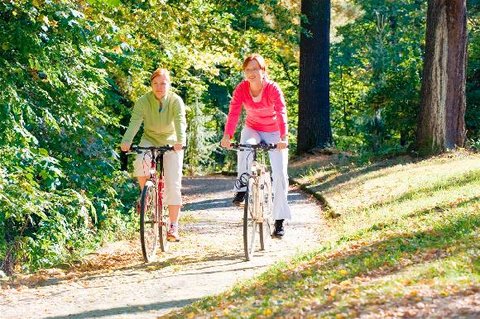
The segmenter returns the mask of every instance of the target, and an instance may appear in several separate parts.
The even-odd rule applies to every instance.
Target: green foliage
[[[215,163],[212,159],[211,155],[218,147],[218,136],[216,136],[213,130],[209,129],[208,123],[211,123],[211,116],[207,116],[202,113],[204,106],[197,101],[191,106],[188,118],[187,146],[186,155],[186,161],[187,163],[185,169],[189,175],[194,175],[202,173],[202,170],[215,167]]]
[[[87,21],[80,5],[63,2],[22,1],[8,1],[0,4],[2,15],[0,22],[1,39],[0,66],[3,70],[0,81],[5,89],[0,94],[2,117],[0,143],[0,165],[2,169],[0,206],[2,210],[0,222],[6,229],[0,246],[2,259],[7,259],[21,264],[28,270],[58,262],[74,252],[78,253],[92,244],[101,240],[100,232],[107,231],[114,226],[113,221],[103,222],[112,212],[121,213],[123,209],[117,209],[120,202],[113,186],[116,157],[114,152],[115,138],[111,130],[118,125],[118,119],[110,115],[110,103],[118,98],[109,89],[107,74],[102,67],[105,57],[101,48],[95,44],[92,23]],[[3,264],[7,271],[13,271],[13,264]]]
[[[466,93],[467,99],[466,121],[467,133],[470,139],[480,141],[480,1],[476,0],[470,0],[467,2],[469,35],[468,52],[467,77]]]
[[[214,151],[221,136],[231,91],[241,78],[240,67],[244,54],[257,51],[269,58],[272,76],[285,85],[288,98],[294,102],[288,107],[294,109],[296,95],[294,85],[296,60],[295,6],[281,6],[275,1],[228,2],[224,4],[212,1],[175,1],[85,0],[81,1],[7,0],[0,3],[0,82],[3,88],[0,94],[0,208],[0,257],[3,261],[2,268],[12,273],[15,264],[29,270],[54,264],[73,257],[104,240],[134,231],[136,219],[132,207],[138,192],[126,175],[118,172],[118,157],[116,147],[130,116],[130,108],[135,100],[149,89],[148,80],[150,72],[160,66],[171,70],[174,87],[188,105],[194,105],[187,113],[190,127],[186,167],[193,172],[201,171],[214,165],[223,156]]]
[[[336,35],[340,40],[332,45],[332,62],[331,83],[332,123],[336,144],[340,149],[379,153],[387,153],[392,150],[408,148],[415,138],[416,122],[420,100],[420,93],[423,47],[425,39],[426,2],[413,0],[401,2],[377,0],[373,1],[350,1],[363,11],[353,22],[337,28]],[[467,109],[466,114],[467,134],[470,139],[478,139],[480,111],[479,55],[479,2],[475,0],[468,1],[469,54],[467,78]]]
[[[174,89],[190,107],[187,113],[189,126],[185,168],[191,173],[234,167],[234,153],[217,152],[217,145],[222,135],[231,92],[242,78],[241,63],[247,53],[258,52],[267,58],[269,76],[281,86],[287,100],[290,136],[296,136],[299,41],[299,2],[287,0],[215,1],[107,0],[54,1],[38,0],[5,0],[0,3],[0,117],[0,255],[4,268],[12,272],[15,262],[25,269],[34,269],[72,258],[102,241],[134,231],[136,219],[132,207],[138,191],[126,174],[118,172],[118,156],[116,147],[129,120],[131,108],[135,100],[149,90],[149,74],[159,66],[171,70]],[[332,125],[338,148],[383,154],[403,150],[412,142],[418,105],[426,2],[411,0],[404,2],[370,0],[366,1],[334,1],[333,8],[344,25],[335,30],[335,42],[332,46],[331,83]],[[480,57],[478,23],[480,11],[477,0],[468,2],[470,35],[467,92],[467,125],[469,138],[473,141],[479,140],[480,101],[478,74]],[[294,148],[296,138],[290,138]]]
[[[468,139],[466,145],[471,149],[477,152],[480,152],[480,139],[474,140],[476,139]]]
[[[425,31],[426,2],[412,0],[407,2],[381,1],[354,1],[362,10],[363,14],[352,23],[338,28],[337,33],[342,40],[332,46],[332,118],[337,144],[341,149],[363,149],[376,152],[401,145],[405,146],[412,142],[414,137],[416,116],[419,102],[420,78],[422,67],[422,44]]]

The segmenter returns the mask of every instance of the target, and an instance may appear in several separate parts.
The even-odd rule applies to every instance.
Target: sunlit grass
[[[196,216],[195,212],[189,211],[185,211],[181,213],[180,216],[179,222],[183,224],[193,224],[198,222],[199,220],[200,219]]]
[[[204,299],[170,317],[283,318],[292,317],[353,318],[381,310],[385,317],[394,317],[405,308],[415,311],[417,303],[425,304],[440,302],[445,298],[459,298],[480,291],[480,155],[456,153],[450,155],[421,161],[402,158],[397,161],[391,160],[362,167],[352,165],[336,166],[329,165],[316,168],[312,163],[302,171],[301,167],[296,169],[297,180],[312,191],[320,192],[333,210],[341,213],[340,217],[332,219],[327,216],[329,237],[317,250],[295,258],[291,262],[276,265],[256,279],[246,282],[223,294]]]

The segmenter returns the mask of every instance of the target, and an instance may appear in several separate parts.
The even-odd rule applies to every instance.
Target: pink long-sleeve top
[[[287,113],[285,101],[283,94],[277,83],[269,80],[265,82],[260,102],[255,102],[250,94],[249,81],[243,80],[235,89],[230,104],[229,111],[225,127],[225,133],[232,137],[234,134],[243,105],[246,111],[246,121],[245,125],[257,131],[268,132],[279,131],[282,138],[287,135]]]

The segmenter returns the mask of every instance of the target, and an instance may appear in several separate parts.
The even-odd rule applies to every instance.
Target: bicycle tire
[[[248,189],[245,196],[244,214],[243,223],[243,233],[244,251],[246,260],[248,261],[252,259],[255,247],[256,235],[258,227],[258,223],[254,217],[255,215],[255,197],[256,195],[254,183],[252,178],[250,178],[249,181]]]
[[[164,252],[168,251],[168,246],[169,246],[167,238],[167,233],[169,228],[168,221],[169,216],[167,207],[166,207],[162,205],[159,215],[160,217],[160,221],[158,226],[159,228],[159,236],[160,248],[162,252]]]
[[[265,171],[262,175],[261,184],[259,188],[259,198],[261,202],[261,211],[262,221],[259,225],[260,239],[260,250],[265,250],[268,242],[268,238],[272,236],[273,231],[274,227],[273,208],[273,200],[272,191],[271,176],[269,171]]]
[[[159,229],[158,224],[158,211],[157,190],[151,181],[147,181],[142,192],[140,218],[140,238],[143,256],[146,263],[155,260],[158,241],[158,233]]]
[[[263,222],[258,222],[257,225],[259,226],[257,226],[259,233],[259,238],[260,250],[262,251],[266,250],[266,241],[264,236],[265,230],[265,223]]]
[[[270,172],[266,171],[264,175],[263,182],[263,198],[262,196],[263,202],[263,218],[266,230],[269,236],[271,237],[274,231],[274,226],[275,220],[273,214],[273,201],[272,184],[272,180]]]
[[[258,210],[258,215],[260,218],[258,224],[259,238],[260,250],[263,251],[265,250],[266,242],[264,234],[265,230],[264,215],[265,206],[264,208],[264,193],[263,174],[260,178],[260,184],[257,190],[258,191],[258,195],[259,205],[257,206],[259,211]]]

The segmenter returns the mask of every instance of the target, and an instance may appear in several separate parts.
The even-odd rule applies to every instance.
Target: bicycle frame
[[[158,209],[163,210],[164,178],[163,164],[164,156],[163,158],[164,152],[158,152],[154,149],[150,149],[151,153],[151,157],[149,173],[149,180],[147,180],[147,183],[150,182],[154,185],[156,185],[158,194],[157,199],[157,204],[155,217],[158,218]]]
[[[253,157],[250,169],[250,174],[249,179],[253,180],[252,184],[251,186],[249,182],[247,185],[247,192],[251,192],[254,196],[253,201],[254,203],[252,219],[253,219],[257,222],[263,222],[263,214],[260,214],[262,211],[263,202],[260,197],[260,188],[263,184],[263,180],[268,172],[267,170],[266,163],[257,161],[257,156],[258,154],[256,150],[252,150]],[[254,189],[249,189],[252,185]]]

